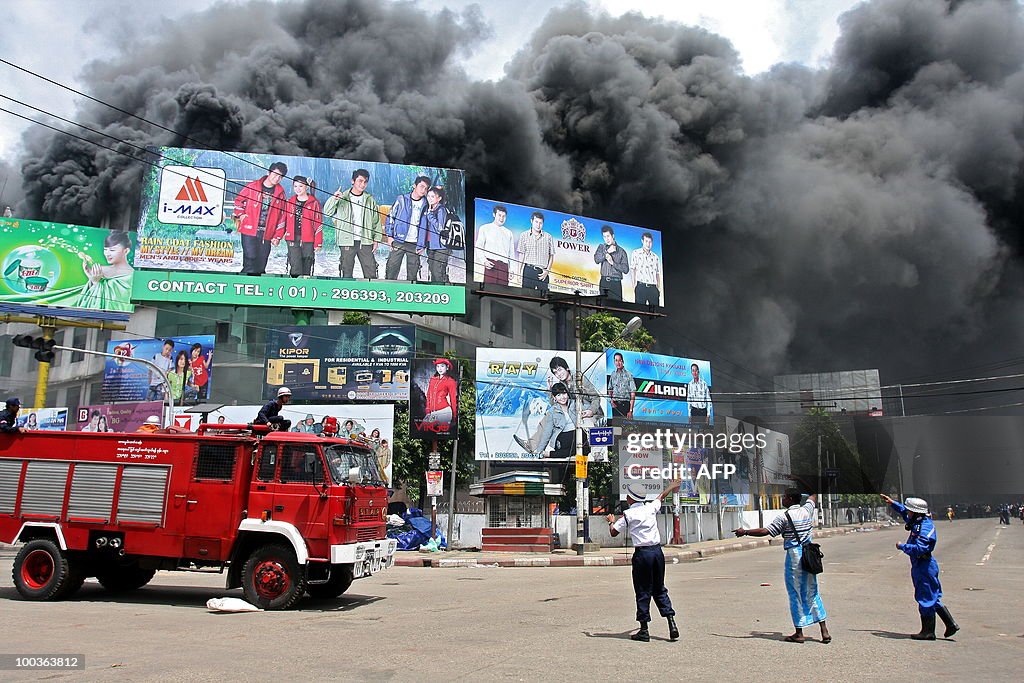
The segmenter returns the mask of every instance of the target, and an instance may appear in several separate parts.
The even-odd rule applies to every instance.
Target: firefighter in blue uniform
[[[940,617],[946,628],[943,636],[948,639],[960,629],[947,608],[941,602],[942,595],[938,565],[932,554],[937,541],[936,530],[928,512],[927,502],[922,499],[910,497],[902,504],[883,494],[882,499],[890,505],[904,520],[910,535],[905,543],[897,543],[896,547],[911,558],[911,575],[915,590],[915,598],[918,603],[922,627],[920,632],[910,637],[916,640],[935,640],[936,614]]]

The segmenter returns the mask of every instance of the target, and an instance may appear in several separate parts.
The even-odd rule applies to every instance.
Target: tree
[[[634,334],[627,338],[618,337],[627,325],[610,313],[597,312],[581,320],[581,346],[584,351],[595,351],[602,352],[609,347],[629,351],[646,352],[652,347],[656,340],[644,327],[640,327]],[[619,462],[617,449],[612,448],[607,463],[591,463],[588,468],[588,484],[592,503],[602,499],[604,510],[610,510],[617,498]],[[567,491],[567,498],[575,499],[575,490]]]
[[[811,407],[798,428],[791,445],[791,462],[793,473],[810,483],[818,482],[819,493],[825,489],[826,483],[824,476],[826,454],[840,471],[844,488],[848,490],[870,490],[870,483],[862,466],[859,453],[846,439],[832,415],[822,407]],[[821,471],[819,472],[818,442],[821,437]],[[823,480],[818,481],[819,475]]]

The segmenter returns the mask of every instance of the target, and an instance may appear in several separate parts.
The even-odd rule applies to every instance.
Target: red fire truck
[[[289,609],[306,593],[321,598],[340,596],[354,580],[393,566],[396,541],[385,537],[387,494],[373,449],[361,441],[271,430],[257,425],[201,425],[197,433],[111,433],[33,432],[0,435],[0,541],[23,544],[14,561],[13,577],[18,593],[30,600],[54,600],[69,597],[92,575],[109,591],[130,591],[146,585],[158,570],[226,572],[226,588],[242,587],[246,601],[267,609]]]

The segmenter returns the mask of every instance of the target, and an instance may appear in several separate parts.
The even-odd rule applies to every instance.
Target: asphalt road
[[[729,553],[698,562],[669,565],[667,580],[683,633],[681,641],[669,643],[664,620],[652,622],[652,643],[627,640],[635,625],[628,567],[396,569],[355,583],[346,596],[334,601],[304,600],[296,612],[217,614],[206,611],[206,599],[227,595],[219,576],[161,572],[153,583],[129,597],[112,598],[90,581],[73,601],[48,604],[20,601],[10,579],[11,552],[0,558],[0,608],[3,630],[0,653],[76,653],[86,655],[85,672],[0,672],[0,680],[158,680],[162,681],[307,679],[368,680],[612,680],[893,680],[1020,680],[1024,635],[1024,528],[1019,521],[1001,529],[994,519],[939,522],[939,559],[946,602],[964,629],[952,641],[916,642],[906,636],[919,627],[906,558],[893,547],[906,536],[901,527],[823,539],[826,567],[821,586],[834,642],[784,643],[779,639],[792,631],[782,576],[782,549],[775,547]]]

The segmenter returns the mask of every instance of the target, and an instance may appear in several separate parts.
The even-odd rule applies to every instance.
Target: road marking
[[[977,566],[984,566],[986,562],[988,562],[995,547],[998,537],[1002,530],[1001,526],[996,533],[996,537],[993,541],[988,547],[985,554],[980,562],[975,564]]]

